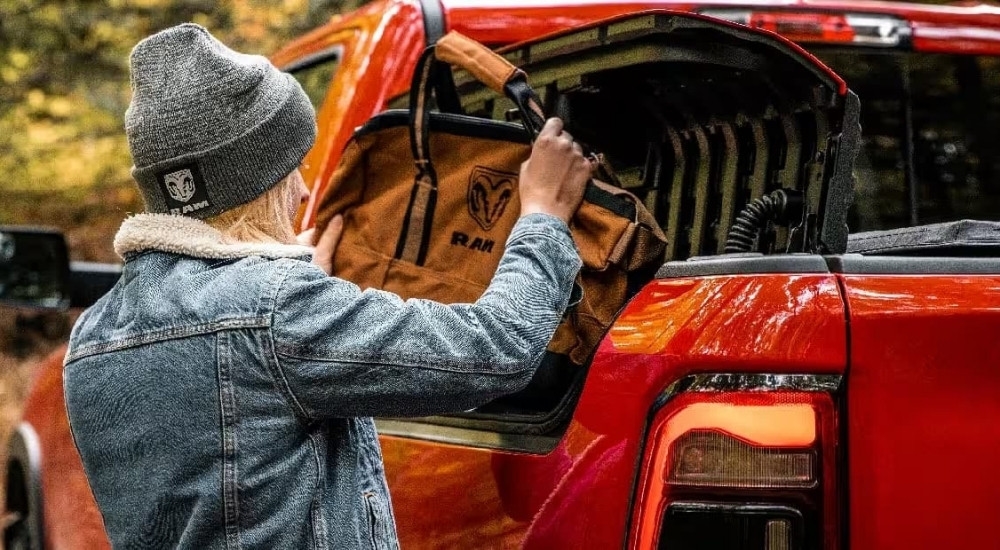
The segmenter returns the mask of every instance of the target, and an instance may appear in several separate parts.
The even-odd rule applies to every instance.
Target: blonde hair
[[[301,177],[296,170],[273,187],[252,201],[206,219],[205,222],[222,233],[226,240],[238,242],[273,242],[287,244],[295,244],[296,236],[293,228],[295,208],[299,205],[299,192]]]

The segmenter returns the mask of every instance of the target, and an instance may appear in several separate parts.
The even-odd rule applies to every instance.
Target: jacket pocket
[[[374,492],[368,491],[363,494],[368,523],[368,534],[372,550],[397,550],[398,546],[392,526],[393,522],[387,507],[379,495]]]

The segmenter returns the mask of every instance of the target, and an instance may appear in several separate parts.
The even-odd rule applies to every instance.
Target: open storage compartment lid
[[[619,184],[642,199],[668,235],[667,261],[723,253],[728,233],[740,213],[752,201],[781,188],[799,194],[802,207],[788,226],[762,232],[757,246],[767,251],[843,253],[847,243],[846,219],[852,191],[851,168],[859,146],[858,99],[834,73],[796,45],[774,34],[703,16],[659,10],[610,19],[501,50],[508,60],[525,70],[547,113],[562,117],[575,140],[606,156]],[[536,451],[552,449],[570,418],[586,372],[543,363],[528,389],[464,414],[432,417],[428,430],[469,429],[504,434],[505,443]],[[510,120],[517,111],[513,103],[462,72],[454,73],[459,98],[442,96],[442,103],[452,115]],[[405,108],[408,96],[391,102],[393,108]]]
[[[658,10],[611,19],[501,50],[502,55],[528,72],[530,83],[541,94],[547,112],[562,117],[575,139],[606,156],[623,186],[637,195],[655,215],[669,238],[668,261],[723,253],[727,234],[742,209],[751,201],[779,189],[798,191],[804,204],[800,215],[786,227],[763,233],[757,248],[765,252],[844,253],[847,243],[847,214],[852,198],[852,166],[859,147],[859,100],[836,74],[799,47],[775,34],[700,15]],[[456,73],[455,79],[465,114],[499,119],[509,118],[514,106],[463,73]]]

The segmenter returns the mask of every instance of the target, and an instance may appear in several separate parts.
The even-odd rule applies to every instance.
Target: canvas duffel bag
[[[424,52],[413,74],[409,109],[382,112],[357,130],[349,142],[318,209],[317,226],[320,232],[338,212],[344,215],[344,230],[333,261],[333,274],[367,288],[385,289],[406,298],[424,298],[446,303],[472,303],[480,297],[496,272],[507,238],[519,216],[518,178],[521,164],[530,156],[531,142],[544,123],[540,103],[524,73],[478,42],[452,31]],[[577,281],[577,294],[547,350],[567,357],[576,365],[586,363],[627,298],[630,276],[656,268],[662,263],[666,239],[651,214],[631,193],[596,180],[587,184],[584,201],[569,225],[584,264]],[[429,109],[434,94],[442,106],[454,91],[450,65],[466,69],[481,82],[512,99],[520,111],[521,123],[504,122]]]

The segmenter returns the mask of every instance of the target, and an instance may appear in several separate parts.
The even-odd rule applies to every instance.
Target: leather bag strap
[[[535,138],[544,124],[545,116],[538,96],[528,83],[526,74],[502,57],[485,46],[455,31],[450,31],[433,46],[427,48],[417,63],[411,83],[410,96],[411,142],[414,146],[414,159],[419,163],[429,161],[426,136],[429,132],[426,123],[429,118],[431,100],[436,97],[445,112],[460,112],[451,71],[452,66],[465,69],[478,80],[498,93],[503,94],[514,102],[520,112],[522,122],[531,139]]]
[[[425,50],[418,62],[411,82],[410,97],[410,119],[409,130],[411,150],[416,168],[414,182],[400,237],[397,243],[395,258],[418,265],[424,264],[428,244],[427,239],[433,219],[437,196],[437,176],[430,158],[429,144],[430,100],[433,93],[432,85],[434,72],[441,70],[433,61],[434,46]]]
[[[479,81],[495,91],[511,99],[521,112],[523,123],[533,139],[541,129],[545,119],[540,99],[528,83],[526,74],[501,56],[484,45],[469,38],[455,31],[451,31],[437,41],[435,51],[437,60],[448,65],[465,69]]]
[[[413,189],[396,251],[395,258],[420,265],[424,263],[437,197],[437,178],[430,152],[430,119],[432,100],[436,98],[445,111],[454,112],[460,109],[451,72],[451,65],[463,68],[486,85],[510,98],[521,112],[523,124],[533,140],[545,122],[540,100],[528,84],[525,73],[485,46],[453,31],[425,50],[418,61],[411,80],[409,109],[410,119],[409,129],[411,150],[416,170]]]

